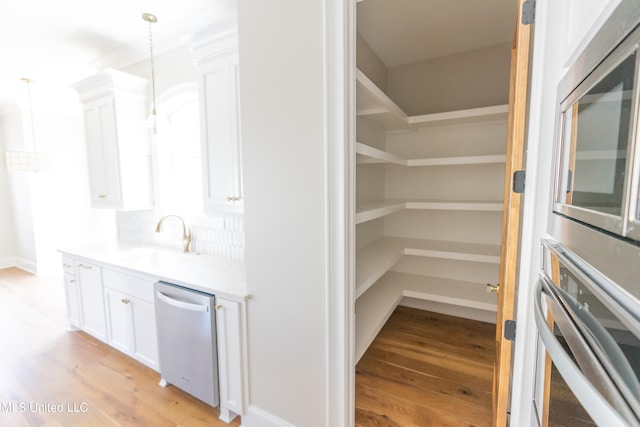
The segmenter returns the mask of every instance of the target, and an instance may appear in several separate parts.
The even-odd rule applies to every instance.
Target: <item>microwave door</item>
[[[598,425],[617,426],[640,426],[639,422],[605,371],[591,351],[578,330],[566,313],[552,289],[553,285],[549,284],[543,276],[537,284],[534,304],[536,325],[547,352],[560,373],[575,395],[589,414]],[[578,364],[576,364],[557,339],[547,323],[542,305],[543,297]]]

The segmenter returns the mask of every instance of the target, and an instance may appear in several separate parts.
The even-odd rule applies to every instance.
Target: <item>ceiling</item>
[[[22,77],[33,79],[37,83],[53,82],[66,84],[74,82],[105,67],[123,67],[149,57],[149,24],[142,19],[142,13],[151,13],[157,16],[158,22],[152,25],[154,53],[160,53],[174,48],[183,43],[185,35],[205,27],[215,27],[216,23],[235,18],[235,0],[54,0],[0,1],[0,53],[2,60],[0,71],[0,100],[10,96]]]
[[[23,0],[0,2],[0,53],[2,60],[0,71],[0,103],[24,93],[24,84],[19,78],[26,77],[41,83],[69,84],[106,67],[121,68],[149,57],[148,23],[140,16],[145,12],[156,14],[158,22],[152,26],[155,53],[159,54],[183,44],[185,35],[197,30],[207,28],[211,30],[237,19],[235,0]],[[389,68],[408,63],[511,41],[515,18],[516,0],[358,0],[358,29],[360,33]]]
[[[359,0],[357,4],[358,31],[385,64],[389,68],[447,55],[458,53],[512,41],[516,18],[517,0]]]

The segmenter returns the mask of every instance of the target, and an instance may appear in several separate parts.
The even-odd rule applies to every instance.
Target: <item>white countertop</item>
[[[135,247],[120,245],[97,245],[74,248],[58,249],[62,253],[74,257],[92,261],[96,263],[150,276],[154,280],[161,280],[196,290],[239,300],[247,299],[244,262],[210,255],[202,255],[191,253],[183,253],[155,248]]]

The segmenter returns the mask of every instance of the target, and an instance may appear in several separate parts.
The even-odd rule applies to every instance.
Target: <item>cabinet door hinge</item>
[[[524,193],[525,187],[525,185],[526,171],[522,170],[518,171],[515,171],[513,177],[513,191],[516,193],[520,194]]]
[[[516,327],[516,321],[512,320],[506,320],[504,324],[504,338],[510,341],[515,341]]]
[[[536,0],[526,0],[523,4],[521,21],[523,25],[529,25],[535,23],[535,14]]]

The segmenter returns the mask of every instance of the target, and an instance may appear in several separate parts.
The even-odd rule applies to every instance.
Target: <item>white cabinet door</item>
[[[113,347],[127,354],[131,354],[133,349],[133,335],[131,325],[131,302],[127,295],[118,291],[105,287],[104,290],[107,319],[107,342]]]
[[[77,279],[79,285],[81,308],[82,329],[88,333],[101,340],[106,342],[106,328],[102,284],[101,267],[85,262],[79,262],[77,265]]]
[[[84,109],[85,132],[92,207],[98,208],[125,209],[142,209],[150,207],[153,203],[151,156],[149,130],[146,125],[147,109],[147,94],[148,82],[140,77],[113,70],[106,70],[74,84],[73,87],[78,93]]]
[[[69,256],[63,255],[62,257],[63,277],[67,310],[68,330],[76,330],[80,328],[82,323],[81,316],[81,309],[80,296],[76,274],[75,260]]]
[[[245,361],[244,304],[216,296],[216,322],[218,346],[218,361],[220,396],[220,418],[227,422],[231,421],[235,416],[243,414],[245,402],[244,396],[245,388]]]
[[[75,275],[64,274],[64,280],[65,292],[67,307],[67,313],[69,326],[69,330],[75,330],[81,327],[81,317],[79,295],[77,280]]]
[[[222,212],[241,212],[243,203],[240,132],[239,127],[239,94],[238,55],[235,51],[198,64],[198,74],[200,98],[202,152],[203,168],[204,210],[209,213]]]
[[[154,305],[150,303],[136,298],[123,292],[105,287],[104,289],[107,318],[108,343],[115,348],[143,363],[153,369],[158,369],[158,357]]]
[[[109,344],[153,369],[158,370],[158,357],[155,312],[153,301],[153,279],[137,277],[109,269],[104,269],[103,279],[104,283],[105,304],[107,313],[107,336]]]
[[[113,97],[106,97],[85,105],[84,112],[90,186],[91,202],[93,207],[100,207],[121,206],[122,197],[117,147],[116,123]]]
[[[132,356],[153,369],[158,370],[158,355],[156,325],[155,312],[154,305],[148,302],[132,298],[130,306],[131,312],[131,327],[133,342]]]

